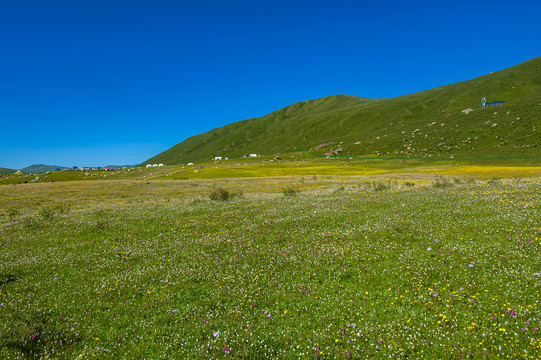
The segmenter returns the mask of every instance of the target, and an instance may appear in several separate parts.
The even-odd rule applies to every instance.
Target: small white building
[[[165,165],[162,163],[161,163],[157,166],[162,167]]]
[[[249,157],[256,157],[259,155],[255,154],[250,154]]]
[[[214,158],[215,161],[219,161],[223,159],[222,158],[221,156],[218,156]]]
[[[146,168],[148,168],[152,167],[152,164],[146,164]]]
[[[158,164],[153,164],[152,167],[158,167]]]

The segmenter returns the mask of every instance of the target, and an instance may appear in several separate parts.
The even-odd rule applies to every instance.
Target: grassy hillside
[[[6,168],[4,168],[0,167],[0,174],[10,174],[15,172],[17,170]]]
[[[339,95],[297,103],[262,117],[237,122],[190,138],[143,163],[173,164],[210,159],[215,156],[238,157],[251,153],[270,154],[312,148],[324,143],[335,142],[315,152],[322,155],[327,151],[342,148],[340,155],[424,158],[482,158],[498,156],[523,157],[540,155],[541,136],[537,130],[541,127],[541,57],[510,68],[471,80],[392,99],[368,99],[345,95]],[[502,107],[481,109],[480,100],[484,95],[488,101],[502,100],[506,102]],[[465,109],[473,109],[465,114]]]
[[[20,170],[27,174],[38,173],[45,173],[49,171],[54,171],[59,168],[61,169],[65,169],[66,167],[65,166],[51,165],[36,164],[28,166]]]

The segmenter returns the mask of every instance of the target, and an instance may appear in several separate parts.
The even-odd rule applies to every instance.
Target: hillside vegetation
[[[493,73],[471,80],[391,99],[369,99],[346,95],[338,95],[296,103],[260,118],[255,118],[233,123],[190,138],[143,163],[177,164],[211,159],[216,156],[239,157],[252,153],[263,154],[273,154],[297,150],[307,150],[326,143],[333,143],[314,151],[321,156],[331,150],[340,150],[335,153],[344,156],[424,158],[454,158],[523,157],[540,156],[541,135],[538,130],[541,125],[541,56],[508,69]],[[489,102],[499,100],[507,102],[499,107],[482,109],[480,105],[483,95]]]
[[[0,167],[0,174],[11,174],[15,172],[17,170],[6,168],[4,168]]]
[[[22,169],[20,170],[26,174],[39,173],[45,173],[49,171],[54,171],[57,169],[63,169],[67,168],[65,166],[51,165],[37,164],[33,164]]]

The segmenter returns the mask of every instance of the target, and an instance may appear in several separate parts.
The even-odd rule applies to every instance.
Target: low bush
[[[391,188],[391,186],[392,185],[381,182],[374,182],[370,183],[370,189],[374,191],[382,191],[387,190]]]
[[[228,201],[231,197],[231,195],[229,191],[225,189],[220,187],[221,188],[216,188],[210,193],[209,197],[211,200],[220,201]]]
[[[283,194],[286,196],[294,196],[299,194],[300,192],[299,190],[288,187],[283,189]]]
[[[442,176],[438,176],[437,175],[436,180],[433,184],[433,187],[438,188],[444,188],[453,186],[453,184],[449,179]]]
[[[209,194],[209,198],[212,200],[219,201],[228,201],[238,197],[243,197],[244,195],[242,191],[235,192],[231,191],[229,191],[221,187],[217,188],[216,188]]]

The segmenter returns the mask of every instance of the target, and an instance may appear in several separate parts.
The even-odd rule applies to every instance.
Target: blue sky
[[[374,98],[390,98],[470,79],[515,65],[541,55],[540,48],[541,28],[538,24],[541,5],[539,1],[498,1],[473,3],[469,1],[297,1],[211,0],[185,1],[95,0],[91,1],[31,0],[0,0],[0,167],[20,168],[37,163],[72,166],[140,163],[189,137],[232,122],[264,115],[295,102],[338,94],[346,94]]]

